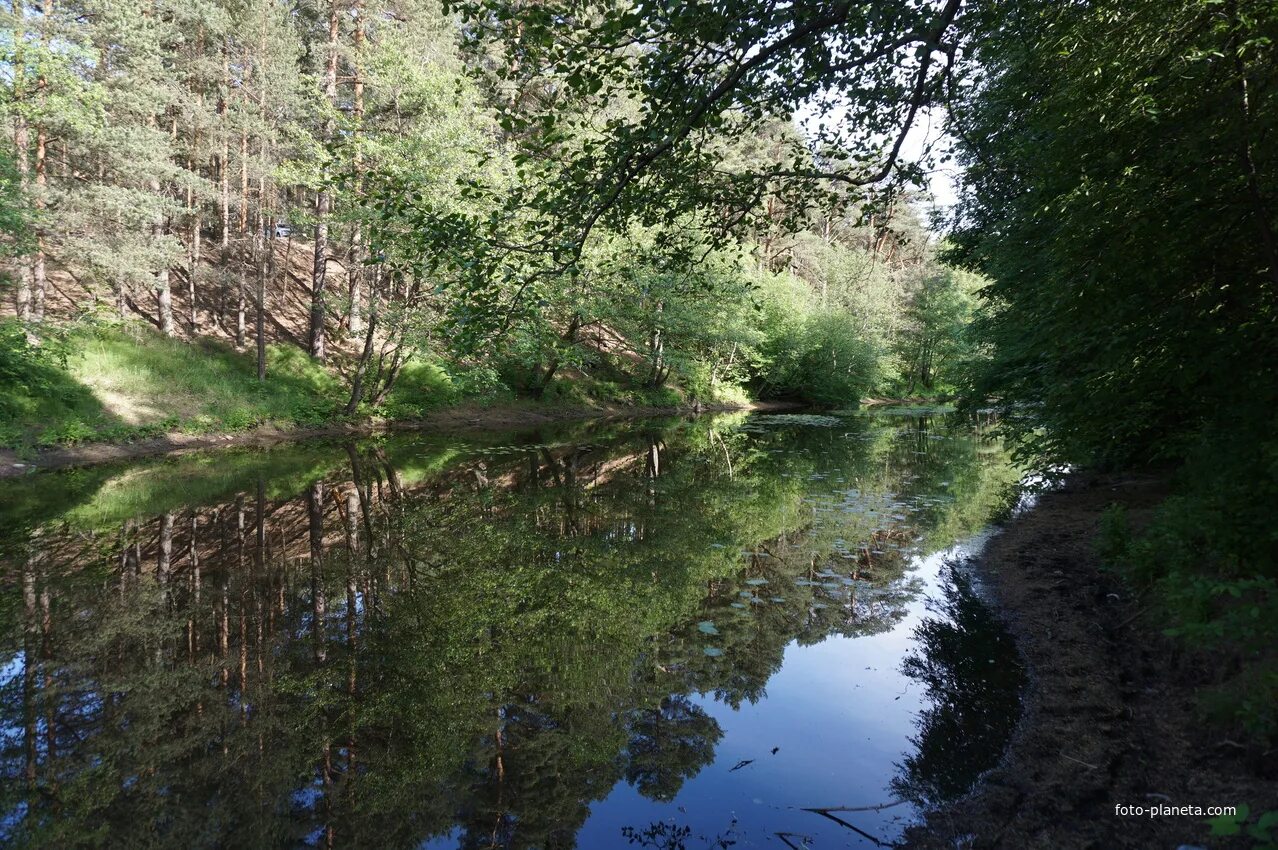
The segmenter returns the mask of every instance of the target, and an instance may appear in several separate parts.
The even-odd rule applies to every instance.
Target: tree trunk
[[[156,272],[155,283],[158,311],[159,325],[161,332],[170,337],[174,335],[174,329],[169,268],[165,266]],[[165,225],[164,217],[162,212],[157,212],[151,227],[152,244],[158,243],[163,236]],[[150,180],[148,186],[157,197],[162,189],[158,180]]]
[[[266,206],[259,217],[264,221],[254,239],[259,246],[258,257],[255,328],[257,369],[258,382],[266,382],[266,346],[265,335],[266,283],[273,265],[274,251],[274,240],[265,236],[266,222],[270,221],[270,207]]]
[[[650,351],[650,373],[648,385],[653,388],[659,387],[664,381],[663,373],[664,367],[664,341],[659,323],[654,323],[649,339]],[[664,310],[664,302],[658,301],[655,308],[657,322],[659,322]]]
[[[329,191],[321,190],[318,195],[316,204],[317,218],[315,233],[311,305],[309,323],[310,353],[317,361],[324,362],[326,358],[325,331],[324,323],[325,313],[324,291],[326,282],[327,250],[328,237]]]
[[[1234,84],[1237,93],[1241,128],[1238,152],[1239,163],[1245,177],[1248,197],[1257,226],[1261,249],[1268,265],[1267,272],[1271,281],[1278,287],[1278,242],[1271,224],[1271,220],[1252,151],[1253,124],[1250,87],[1242,55],[1235,43],[1237,38],[1230,38],[1230,45],[1236,77]],[[1238,15],[1236,4],[1231,2],[1228,7],[1231,20],[1238,27]]]
[[[42,321],[44,317],[46,284],[45,245],[42,220],[46,202],[47,174],[46,152],[48,139],[47,130],[43,124],[37,124],[35,162],[35,183],[36,249],[32,265],[32,285],[30,319],[36,322]],[[48,29],[53,13],[53,0],[44,0],[41,29],[41,44],[47,48],[49,41]],[[37,80],[38,101],[43,108],[47,95],[47,80],[42,72]]]
[[[370,307],[363,348],[353,377],[351,390],[345,410],[348,415],[355,412],[363,398],[367,373],[371,363],[374,346],[374,338],[377,322],[377,302],[376,293],[370,291]]]
[[[247,230],[248,226],[248,143],[246,131],[242,131],[240,139],[240,189],[238,230],[240,238],[240,248],[237,254],[237,310],[235,340],[236,347],[243,349],[246,337],[247,267],[250,261],[248,256],[249,242]]]
[[[222,50],[223,62],[223,77],[220,88],[217,109],[219,131],[221,135],[221,147],[218,156],[218,167],[219,187],[218,202],[219,224],[219,244],[223,254],[222,262],[226,261],[226,250],[229,244],[230,223],[229,198],[229,136],[227,124],[229,88],[230,84],[229,49],[224,45]]]
[[[29,130],[26,119],[22,113],[25,87],[24,46],[26,35],[25,27],[21,25],[24,4],[23,0],[12,0],[12,13],[15,19],[12,97],[17,106],[14,121],[15,164],[21,196],[25,201],[30,191]],[[31,260],[24,255],[17,258],[17,277],[16,308],[19,319],[25,322],[31,320],[32,304],[32,275]]]
[[[202,222],[200,210],[191,190],[188,190],[188,208],[191,212],[192,216],[190,239],[188,245],[188,284],[189,312],[188,316],[190,332],[193,338],[198,332],[199,326],[197,304],[197,282],[199,266],[201,259],[201,238]]]
[[[354,156],[354,168],[356,176],[355,193],[358,199],[362,188],[360,179],[361,157],[358,145],[358,135],[361,131],[364,114],[364,78],[362,72],[362,54],[365,38],[363,23],[363,0],[355,0],[353,7],[355,22],[354,40],[353,111],[356,145]],[[351,335],[358,335],[363,331],[361,311],[363,267],[363,229],[361,223],[357,220],[352,230],[348,272],[348,327]]]
[[[161,332],[168,336],[173,336],[174,332],[169,269],[165,266],[155,273],[155,287],[158,310],[159,325]],[[158,243],[163,236],[165,225],[164,217],[162,212],[157,212],[151,226],[151,239],[153,244]],[[162,188],[158,180],[150,180],[149,185],[150,190],[158,197]]]
[[[326,358],[324,321],[326,312],[324,303],[328,253],[329,217],[332,202],[331,191],[327,185],[328,174],[321,175],[322,185],[318,193],[316,204],[317,221],[315,235],[310,322],[310,343],[311,355],[322,363]],[[325,121],[323,130],[324,142],[332,141],[335,127],[331,112],[336,109],[339,17],[337,0],[330,0],[329,8],[327,52],[324,79],[324,94],[328,102],[330,115]]]

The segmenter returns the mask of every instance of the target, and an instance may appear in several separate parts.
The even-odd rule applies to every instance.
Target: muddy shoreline
[[[1204,722],[1193,700],[1193,688],[1210,678],[1210,664],[1171,642],[1142,600],[1101,567],[1094,543],[1102,514],[1111,503],[1122,503],[1138,529],[1167,494],[1169,474],[1110,476],[1080,474],[1071,477],[1062,489],[1042,495],[1033,509],[1011,520],[972,564],[992,601],[1002,613],[1030,670],[1024,715],[1001,763],[965,798],[933,812],[904,835],[903,846],[917,848],[1053,848],[1250,848],[1249,839],[1211,837],[1205,816],[1116,816],[1115,806],[1218,806],[1247,804],[1254,814],[1278,807],[1278,754],[1241,746]]]
[[[264,447],[284,442],[326,437],[358,437],[398,431],[453,432],[471,430],[501,430],[536,427],[554,423],[592,419],[613,420],[719,412],[798,409],[801,405],[785,402],[756,402],[746,405],[723,405],[660,407],[619,407],[611,406],[554,408],[533,403],[483,406],[464,404],[435,411],[420,419],[339,424],[309,428],[282,428],[269,424],[236,433],[192,434],[173,432],[157,437],[122,443],[94,443],[43,450],[30,457],[23,457],[10,450],[0,449],[0,478],[13,477],[39,471],[91,465],[226,447]]]
[[[168,455],[234,446],[262,447],[314,437],[363,437],[396,431],[431,431],[441,433],[465,431],[503,431],[514,428],[533,428],[557,422],[578,422],[587,419],[635,419],[704,413],[730,413],[736,410],[793,410],[802,406],[784,401],[756,401],[745,405],[718,404],[669,408],[621,408],[617,406],[599,406],[595,408],[554,408],[535,404],[483,405],[461,405],[436,411],[421,418],[304,428],[279,428],[270,424],[234,433],[205,433],[198,435],[176,432],[133,442],[101,442],[41,451],[30,458],[23,458],[10,449],[0,450],[0,478],[10,478],[44,469],[61,469]]]

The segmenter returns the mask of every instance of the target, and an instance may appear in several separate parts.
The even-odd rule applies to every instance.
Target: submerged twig
[[[894,847],[898,845],[883,841],[869,833],[833,814],[832,811],[849,811],[845,808],[832,808],[828,809],[812,808],[806,808],[801,810],[818,814],[836,823],[855,832],[879,847]]]
[[[893,801],[887,803],[858,807],[842,806],[820,807],[802,808],[801,810],[818,813],[835,812],[846,812],[879,811],[905,804],[907,800],[902,799]]]

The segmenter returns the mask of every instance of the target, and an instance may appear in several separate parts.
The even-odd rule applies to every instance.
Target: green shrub
[[[1227,430],[1205,430],[1177,478],[1177,492],[1160,506],[1147,529],[1131,541],[1121,560],[1123,571],[1134,583],[1151,591],[1169,625],[1168,632],[1181,639],[1189,650],[1205,653],[1217,671],[1215,679],[1199,695],[1206,711],[1219,721],[1261,740],[1278,741],[1278,533],[1275,529],[1272,506],[1278,501],[1278,439],[1274,439],[1272,416],[1253,410],[1254,418],[1242,411]]]
[[[1125,506],[1116,503],[1110,505],[1101,516],[1097,545],[1097,551],[1105,565],[1111,567],[1119,567],[1127,556],[1131,545],[1131,535],[1127,513]]]
[[[449,376],[459,398],[484,400],[513,398],[513,393],[508,385],[504,383],[497,369],[490,365],[475,365],[455,366],[449,367]]]
[[[420,359],[411,361],[401,369],[394,385],[383,406],[382,413],[392,418],[410,418],[419,416],[430,410],[457,401],[459,394],[452,378],[444,368],[434,361]]]

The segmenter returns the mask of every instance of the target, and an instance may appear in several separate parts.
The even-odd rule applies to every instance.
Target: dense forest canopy
[[[404,417],[457,397],[523,394],[553,400],[663,404],[777,398],[843,406],[869,395],[962,392],[969,409],[994,405],[1015,448],[1042,468],[1163,463],[1182,469],[1179,492],[1136,541],[1115,516],[1112,560],[1159,592],[1184,635],[1236,649],[1248,662],[1227,672],[1244,697],[1223,701],[1229,714],[1273,735],[1278,540],[1269,515],[1277,487],[1275,144],[1278,13],[1267,0],[910,0],[899,2],[630,4],[589,0],[265,0],[14,2],[3,14],[5,144],[0,159],[0,217],[11,319],[0,326],[0,439],[11,445],[65,442],[175,426],[212,430],[373,414]],[[960,202],[936,233],[924,229],[914,201],[942,157],[902,155],[922,114],[943,115],[960,171]]]

